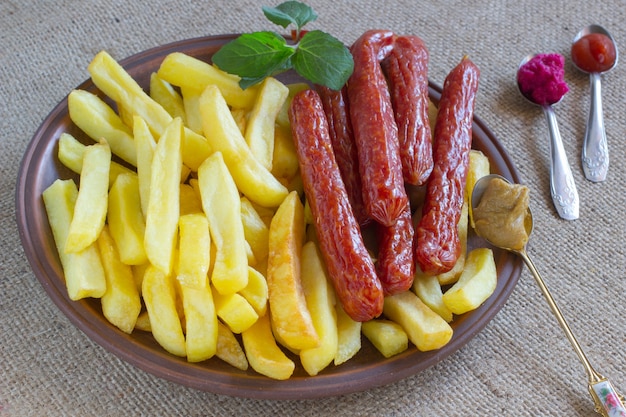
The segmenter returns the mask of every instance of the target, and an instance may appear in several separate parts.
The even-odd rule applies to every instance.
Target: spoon
[[[569,220],[576,220],[579,216],[579,199],[578,194],[574,180],[563,145],[555,113],[550,104],[541,105],[548,122],[550,139],[550,155],[551,159],[550,168],[550,189],[553,202],[559,216],[564,219]],[[522,60],[518,68],[522,66],[532,59],[535,55],[529,55]],[[533,104],[540,105],[528,97],[522,93],[523,97]]]
[[[599,25],[589,25],[581,30],[576,36],[573,41],[573,45],[584,36],[595,33],[606,35],[610,40],[615,48],[615,59],[611,67],[601,72],[593,71],[583,68],[573,61],[575,67],[581,71],[590,74],[590,85],[591,101],[584,139],[582,155],[582,161],[583,171],[586,178],[591,181],[596,182],[605,181],[609,164],[609,157],[608,148],[603,118],[601,91],[601,75],[611,70],[616,66],[618,59],[618,52],[615,41],[611,34]]]
[[[519,255],[523,260],[535,279],[557,320],[583,365],[588,377],[588,387],[595,404],[595,411],[604,416],[609,417],[626,415],[626,407],[623,402],[623,398],[616,390],[609,380],[595,371],[573,334],[560,310],[535,266],[527,253],[525,244],[521,249],[514,249],[498,246],[487,237],[480,234],[477,227],[476,233],[492,245]],[[493,174],[481,178],[474,186],[471,197],[472,210],[475,211],[490,181],[497,177],[510,184],[508,180],[498,175]],[[528,208],[524,223],[527,235],[530,237],[533,227],[532,213]]]

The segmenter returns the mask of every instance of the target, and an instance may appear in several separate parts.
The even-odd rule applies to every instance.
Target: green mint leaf
[[[327,33],[317,30],[305,33],[298,45],[296,52],[291,59],[295,70],[303,77],[316,84],[324,85],[332,89],[337,90],[341,89],[352,73],[354,68],[354,62],[351,54],[344,44]]]
[[[294,53],[293,47],[289,46],[283,37],[273,32],[256,32],[249,34],[243,34],[225,45],[213,55],[212,62],[223,71],[240,76],[243,80],[240,84],[243,88],[252,85],[266,77],[291,68],[290,58]]]
[[[317,19],[318,15],[311,7],[297,1],[287,1],[275,7],[275,8],[263,6],[262,9],[267,19],[276,24],[285,28],[292,24],[296,25],[296,30],[299,31],[304,25]]]

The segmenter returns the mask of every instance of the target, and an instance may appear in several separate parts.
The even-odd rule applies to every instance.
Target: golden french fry
[[[152,171],[152,163],[156,147],[156,142],[145,121],[140,116],[133,116],[133,131],[136,149],[137,161],[136,165],[139,184],[139,192],[142,211],[144,217],[147,216],[147,211],[149,202]]]
[[[158,73],[159,77],[178,87],[186,87],[202,91],[209,85],[214,85],[218,87],[229,105],[235,108],[244,108],[251,109],[258,93],[258,86],[253,86],[243,90],[239,85],[240,77],[226,73],[207,63],[198,59],[182,53],[174,52],[165,57],[159,68]]]
[[[255,257],[258,261],[262,261],[268,256],[269,248],[269,228],[263,220],[251,202],[245,197],[241,197],[241,215],[245,238],[249,244]]]
[[[226,324],[233,333],[239,334],[246,330],[256,322],[259,317],[255,310],[245,298],[238,293],[223,295],[214,289],[213,295],[217,316]]]
[[[179,221],[179,242],[178,273],[177,277],[181,285],[199,289],[205,287],[207,283],[210,260],[211,241],[208,220],[204,214],[198,213],[180,216]]]
[[[136,174],[121,174],[114,183],[109,192],[107,219],[110,233],[117,247],[121,261],[129,265],[139,265],[147,262],[147,257],[144,246],[145,222],[141,209],[141,205],[139,195],[139,182]]]
[[[216,152],[205,160],[198,170],[198,182],[200,190],[203,209],[208,219],[212,242],[215,246],[217,251],[211,278],[211,282],[220,294],[233,294],[244,288],[248,281],[248,263],[246,251],[244,231],[240,213],[241,211],[239,193],[220,152]]]
[[[272,77],[267,77],[260,85],[260,89],[256,100],[248,119],[245,131],[245,139],[253,154],[266,169],[271,170],[274,150],[274,145],[275,127],[276,118],[284,103],[288,95],[289,90],[284,84]]]
[[[71,120],[83,131],[94,140],[98,141],[102,138],[106,139],[111,149],[111,152],[132,165],[136,167],[136,151],[131,130],[120,118],[113,109],[95,94],[82,90],[73,90],[68,96],[68,110]]]
[[[408,349],[408,338],[407,334],[400,325],[392,321],[383,319],[375,319],[362,323],[362,330],[363,334],[386,359]]]
[[[137,318],[135,325],[135,330],[138,330],[147,332],[151,332],[151,328],[149,316],[147,312],[148,311],[142,311]]]
[[[190,362],[199,362],[210,358],[216,353],[218,336],[218,322],[212,295],[208,283],[208,279],[205,274],[204,279],[204,284],[198,287],[190,287],[183,284],[180,286],[185,320],[185,336],[187,360]]]
[[[338,348],[338,336],[337,321],[335,309],[335,292],[327,277],[324,266],[314,242],[308,242],[302,247],[301,279],[307,305],[311,315],[314,327],[319,337],[319,347],[300,350],[301,363],[308,374],[312,376],[316,375],[333,361]]]
[[[182,97],[173,87],[170,83],[160,78],[156,72],[151,74],[149,92],[150,97],[162,106],[173,118],[180,117],[184,124],[186,125],[185,111]]]
[[[292,375],[295,368],[295,363],[285,355],[276,343],[271,328],[269,316],[266,315],[261,317],[248,329],[242,333],[242,339],[245,351],[250,365],[256,372],[274,379],[281,380],[286,380]]]
[[[443,295],[442,299],[446,306],[455,314],[462,314],[466,312],[477,308],[494,292],[497,285],[497,274],[493,251],[489,248],[477,248],[469,252],[466,267],[456,284],[446,291]]]
[[[202,116],[203,131],[211,148],[222,153],[225,162],[239,190],[251,200],[261,205],[269,207],[276,207],[283,201],[289,191],[265,168],[258,161],[254,156],[247,145],[218,87],[211,85],[205,89],[200,98],[200,112]]]
[[[334,365],[337,366],[347,361],[356,355],[361,348],[361,331],[362,323],[354,320],[347,314],[341,305],[341,303],[337,303],[335,307],[336,309],[337,322],[338,344],[334,360]]]
[[[188,87],[181,87],[181,92],[184,106],[186,121],[186,126],[198,134],[202,134],[202,124],[198,106],[199,98],[203,90],[199,90]]]
[[[164,273],[157,267],[150,265],[146,270],[143,278],[142,289],[142,295],[149,316],[151,331],[156,341],[167,351],[177,356],[186,357],[186,343],[182,327],[177,308],[176,293],[173,277]]]
[[[97,242],[101,257],[107,283],[107,287],[106,292],[102,295],[101,300],[102,311],[107,320],[126,333],[132,333],[141,310],[141,300],[134,280],[132,271],[130,266],[122,262],[115,243],[106,224],[99,237]]]
[[[73,215],[75,203],[78,195],[78,190],[73,180],[57,180],[43,191],[43,199],[49,222],[63,269],[69,298],[75,300],[90,297],[100,298],[106,291],[106,280],[99,252],[96,246],[92,244],[82,251],[77,253],[69,253],[64,250],[68,232]]]
[[[304,234],[304,226],[303,207],[296,192],[291,192],[279,207],[271,223],[269,233],[269,250],[267,276],[271,317],[277,334],[277,338],[289,348],[298,350],[313,348],[319,346],[319,338],[312,321],[311,315],[307,306],[301,281],[301,256]]]
[[[69,133],[64,132],[60,136],[59,141],[58,158],[61,163],[72,171],[80,175],[82,169],[84,153],[86,146],[80,142]],[[112,160],[110,167],[109,176],[109,188],[113,183],[119,174],[126,173],[132,174],[134,171]]]
[[[80,187],[64,250],[68,252],[80,252],[96,241],[105,223],[108,204],[108,190],[111,152],[106,140],[92,145],[88,146],[84,153],[83,166],[80,177]]]
[[[289,180],[295,177],[299,170],[299,163],[292,137],[291,128],[276,125],[275,130],[274,145],[274,149],[272,161],[272,173],[276,178]]]
[[[180,214],[181,216],[189,214],[203,213],[202,204],[200,198],[198,194],[190,184],[180,184]]]
[[[260,317],[265,314],[267,310],[268,296],[268,288],[266,278],[258,271],[249,265],[248,269],[249,273],[247,286],[239,292],[248,302],[253,308]]]
[[[242,135],[245,134],[245,130],[246,130],[248,110],[239,108],[233,108],[232,110],[231,108],[231,113]]]
[[[246,371],[248,368],[248,361],[242,348],[232,331],[225,325],[218,321],[218,334],[216,352],[216,356],[233,366],[241,370]]]
[[[89,65],[88,70],[95,85],[105,94],[132,114],[139,116],[143,118],[155,136],[160,137],[171,122],[173,118],[163,107],[146,94],[136,81],[104,50],[97,54]],[[186,128],[183,138],[183,158],[185,165],[195,171],[206,157],[212,152],[204,137]]]
[[[172,271],[174,252],[177,240],[179,213],[179,201],[180,185],[179,181],[182,163],[181,158],[181,150],[182,122],[180,118],[174,119],[171,124],[160,138],[155,151],[151,167],[150,194],[146,220],[146,225],[144,243],[147,256],[150,262],[161,270],[164,274],[169,275]]]
[[[411,291],[406,291],[401,293],[385,297],[383,312],[389,319],[399,324],[404,329],[408,336],[410,341],[421,351],[426,351],[438,349],[446,345],[450,340],[454,331],[449,324],[440,316],[423,303],[416,294]]]
[[[437,276],[433,276],[425,274],[418,267],[414,277],[412,289],[416,294],[426,305],[443,318],[446,322],[450,323],[453,319],[453,314],[450,310],[444,303],[442,298],[443,294],[441,286]]]

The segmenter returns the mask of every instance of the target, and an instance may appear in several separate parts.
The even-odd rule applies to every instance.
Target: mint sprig
[[[294,41],[290,45],[284,37],[274,32],[266,31],[244,34],[223,46],[212,58],[213,63],[226,72],[237,75],[241,78],[240,85],[243,89],[258,83],[268,76],[274,76],[285,71],[293,69],[302,77],[313,83],[323,85],[335,90],[341,89],[353,71],[354,65],[352,56],[344,44],[329,34],[319,30],[307,31],[301,30],[306,24],[317,19],[317,13],[307,5],[296,1],[287,1],[274,8],[263,6],[263,11],[268,20],[284,28],[294,25],[295,29]]]

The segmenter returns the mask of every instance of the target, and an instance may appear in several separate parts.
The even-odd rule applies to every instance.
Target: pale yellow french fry
[[[98,141],[102,138],[106,139],[111,149],[112,153],[134,166],[136,166],[136,151],[131,130],[120,118],[111,107],[96,95],[84,90],[73,90],[68,96],[68,111],[71,119],[78,127],[94,140]]]
[[[198,182],[200,190],[203,209],[208,219],[212,242],[215,246],[217,251],[211,278],[211,282],[220,294],[233,294],[244,288],[248,281],[248,264],[243,225],[241,219],[241,213],[239,193],[220,152],[216,152],[204,161],[198,171]]]
[[[197,288],[193,288],[186,285],[180,285],[185,321],[185,335],[187,360],[190,362],[199,362],[210,358],[216,353],[218,336],[218,322],[211,292],[207,282],[208,278],[204,276],[205,283]]]
[[[334,365],[337,366],[347,361],[356,355],[361,350],[361,331],[362,323],[354,320],[347,314],[341,305],[341,303],[337,303],[336,306],[338,341],[337,351],[334,360]]]
[[[212,84],[205,89],[200,98],[200,112],[202,116],[203,131],[211,148],[222,153],[225,162],[239,190],[251,200],[261,205],[269,207],[276,207],[283,201],[289,191],[265,168],[258,161],[251,152],[234,120],[226,102],[219,89]]]
[[[320,341],[307,306],[301,280],[301,256],[304,234],[304,227],[303,206],[296,192],[291,192],[279,207],[270,225],[269,238],[269,250],[267,276],[270,309],[273,326],[277,333],[276,338],[287,347],[295,350],[308,349],[317,347]]]
[[[308,374],[312,376],[316,375],[334,360],[338,347],[338,333],[335,306],[336,301],[334,289],[328,280],[323,263],[315,243],[309,241],[302,247],[301,279],[307,305],[311,315],[314,327],[319,337],[319,343],[317,347],[300,350],[301,363]]]
[[[257,211],[252,203],[245,197],[241,197],[241,215],[245,238],[249,244],[257,260],[260,261],[264,260],[268,256],[269,248],[269,228]]]
[[[247,118],[248,110],[244,109],[240,109],[234,108],[232,110],[231,108],[231,113],[242,135],[245,134],[246,127],[247,123]]]
[[[70,225],[64,250],[68,252],[79,252],[92,244],[96,241],[105,222],[108,204],[108,191],[111,151],[106,141],[88,146],[84,153],[83,166],[80,177],[80,186],[72,220]]]
[[[175,90],[171,84],[160,78],[156,72],[151,74],[149,96],[163,107],[173,118],[180,117],[184,124],[186,124],[185,112],[184,107],[183,100],[180,94]]]
[[[244,371],[248,369],[248,361],[242,348],[232,331],[225,325],[218,321],[218,334],[216,352],[216,356],[233,366]]]
[[[181,216],[189,214],[203,213],[202,204],[198,193],[194,190],[192,186],[188,184],[180,184],[180,214]]]
[[[159,269],[151,265],[145,270],[142,286],[142,295],[150,320],[150,327],[155,340],[167,351],[177,356],[186,357],[186,344],[181,322],[177,308],[176,293],[173,277],[164,273]]]
[[[68,133],[65,132],[60,135],[59,140],[58,158],[61,163],[72,171],[80,175],[82,169],[84,153],[86,146],[77,140],[75,137]],[[110,167],[109,176],[109,188],[113,183],[119,174],[123,173],[135,173],[132,170],[112,160]]]
[[[392,321],[383,319],[375,319],[362,323],[362,331],[365,336],[385,358],[389,358],[402,352],[408,349],[408,338],[407,334],[400,325]]]
[[[186,119],[186,126],[198,134],[202,134],[202,123],[198,105],[199,97],[203,90],[198,90],[188,87],[181,87],[181,92],[183,100]]]
[[[156,147],[156,142],[145,121],[140,116],[133,116],[133,131],[136,149],[137,161],[136,165],[138,178],[139,192],[142,212],[144,216],[147,216],[147,211],[149,202],[152,172],[152,163]]]
[[[229,105],[235,108],[252,108],[258,92],[258,86],[253,86],[243,90],[239,85],[240,77],[232,75],[218,69],[212,65],[183,53],[175,52],[168,55],[162,62],[158,71],[159,77],[178,87],[187,87],[202,91],[209,85],[214,85],[218,87]]]
[[[309,84],[305,83],[293,83],[291,84],[287,84],[289,91],[288,96],[283,105],[276,119],[277,124],[283,127],[290,128],[290,123],[288,114],[290,105],[293,98],[298,92],[312,88]]]
[[[253,154],[266,169],[271,171],[274,148],[274,127],[276,122],[276,118],[289,93],[288,89],[284,84],[272,77],[267,77],[260,85],[260,89],[256,100],[248,119],[245,131],[245,139]]]
[[[97,54],[89,65],[88,70],[95,85],[106,95],[132,113],[143,118],[155,136],[160,137],[171,122],[173,118],[164,108],[143,91],[137,82],[104,50]],[[183,158],[185,165],[195,171],[206,157],[211,153],[211,148],[204,137],[186,128],[183,138]]]
[[[106,292],[102,295],[101,300],[102,311],[107,320],[126,333],[131,334],[134,328],[142,307],[139,293],[135,284],[131,267],[127,264],[123,263],[119,256],[116,245],[106,225],[100,234],[97,242],[101,257],[107,283],[107,287]]]
[[[109,226],[110,233],[117,246],[121,261],[129,265],[138,265],[146,263],[148,261],[144,246],[145,222],[141,209],[141,205],[139,195],[139,182],[136,174],[121,174],[114,183],[109,192],[107,219]]]
[[[294,144],[291,129],[287,127],[276,125],[275,130],[274,149],[272,162],[272,174],[279,179],[289,180],[295,177],[299,170],[299,163]]]
[[[268,288],[265,276],[254,268],[250,266],[248,268],[249,273],[247,286],[239,292],[248,302],[254,309],[259,316],[261,316],[265,314],[267,310],[268,298]]]
[[[476,309],[494,292],[497,285],[497,274],[493,251],[489,248],[477,248],[469,252],[465,270],[455,285],[446,291],[442,297],[445,304],[454,314],[461,314]]]
[[[64,249],[70,224],[73,216],[75,203],[78,195],[78,189],[73,180],[59,180],[52,183],[43,193],[43,199],[48,218],[63,270],[69,298],[73,300],[77,300],[88,297],[100,298],[106,292],[106,280],[99,252],[96,246],[92,244],[83,251],[76,253],[67,253]]]
[[[200,213],[179,216],[179,249],[177,277],[182,286],[190,287],[199,289],[205,287],[207,283],[210,260],[210,253],[211,241],[208,221],[205,215]]]
[[[242,337],[244,348],[249,364],[256,372],[274,379],[281,380],[286,380],[292,375],[295,368],[295,363],[284,354],[275,341],[270,323],[269,316],[266,315],[261,317],[248,329],[242,333]]]
[[[259,317],[255,310],[245,298],[238,293],[223,295],[215,290],[212,293],[217,315],[229,328],[234,333],[239,334],[246,330],[256,322]]]
[[[446,322],[450,323],[453,318],[453,313],[444,303],[442,298],[443,294],[441,286],[437,276],[434,276],[425,274],[420,270],[415,273],[412,289],[421,300],[430,308],[442,317]]]
[[[160,138],[155,151],[151,167],[150,194],[146,220],[144,243],[147,256],[150,262],[161,270],[164,274],[169,275],[172,271],[174,252],[177,240],[179,213],[179,201],[180,185],[179,181],[181,168],[181,136],[183,135],[181,118],[173,119],[171,124]]]
[[[466,181],[466,187],[465,192],[468,199],[470,198],[474,187],[477,181],[482,177],[490,174],[490,163],[488,158],[481,151],[475,150],[471,150],[469,154],[469,168]],[[471,203],[469,209],[469,224],[474,227]]]
[[[138,330],[147,332],[151,332],[151,328],[149,316],[147,312],[148,311],[142,311],[139,315],[136,321],[135,326],[135,330]]]
[[[440,316],[423,303],[416,294],[411,291],[406,291],[394,295],[385,297],[383,312],[389,319],[401,325],[407,334],[411,342],[421,351],[428,351],[438,349],[446,345],[452,337],[453,333],[452,327]]]

